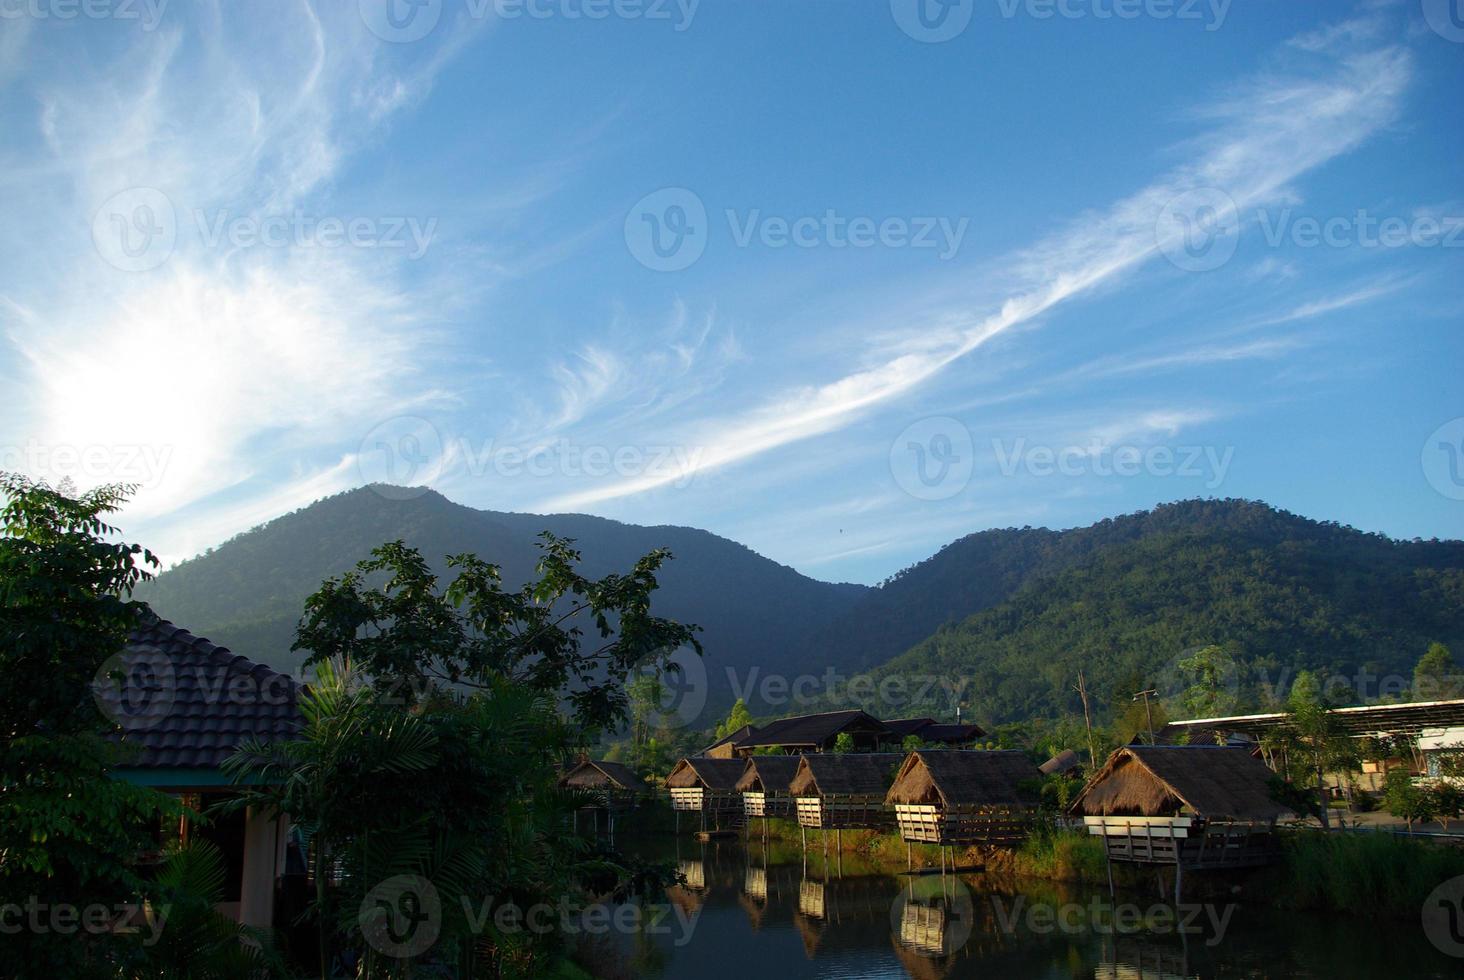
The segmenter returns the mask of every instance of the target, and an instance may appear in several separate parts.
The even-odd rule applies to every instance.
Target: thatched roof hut
[[[755,792],[787,794],[792,780],[797,772],[801,757],[786,755],[749,756],[745,762],[745,767],[736,785],[736,789],[742,792]]]
[[[802,756],[794,776],[789,785],[789,792],[796,797],[827,796],[884,796],[893,781],[896,772],[905,756],[899,753],[852,753],[842,754],[820,753]]]
[[[790,795],[795,798],[797,818],[802,826],[822,829],[863,828],[887,825],[891,814],[883,802],[904,755],[895,753],[864,753],[834,754],[820,753],[802,756],[795,775],[789,785]]]
[[[742,795],[735,788],[745,765],[744,760],[700,757],[688,757],[680,760],[666,779],[673,810],[698,812],[702,813],[703,831],[707,814],[711,813],[720,822],[724,816],[737,823],[743,819]]]
[[[1187,815],[1211,821],[1269,822],[1295,816],[1291,810],[1273,800],[1269,792],[1274,773],[1245,749],[1213,745],[1125,746],[1116,750],[1075,800],[1070,811],[1077,815],[1108,816],[1112,815],[1154,817]]]
[[[744,815],[748,817],[784,817],[793,815],[794,805],[788,787],[797,770],[800,757],[784,755],[768,755],[747,757],[746,766],[736,788],[742,793]]]
[[[1181,746],[1125,746],[1116,750],[1075,800],[1070,811],[1082,816],[1090,834],[1102,837],[1108,860],[1176,866],[1176,901],[1183,868],[1251,867],[1272,862],[1280,851],[1274,822],[1295,815],[1270,797],[1272,771],[1245,748],[1210,745]]]
[[[669,788],[698,788],[725,793],[733,793],[745,767],[745,760],[698,757],[688,757],[680,760],[667,777],[666,784]]]
[[[954,844],[959,843],[1014,843],[1023,839],[1038,801],[1025,783],[1038,778],[1038,770],[1022,752],[1008,751],[919,750],[906,757],[885,799],[893,810],[903,839],[912,843]]]
[[[630,767],[621,763],[599,760],[583,759],[566,773],[559,781],[559,785],[564,788],[619,791],[633,793],[643,791],[645,784]]]
[[[910,754],[903,762],[887,795],[886,802],[892,804],[932,804],[946,810],[960,807],[1025,809],[1036,805],[1037,799],[1020,783],[1039,777],[1038,769],[1020,751],[919,750]]]

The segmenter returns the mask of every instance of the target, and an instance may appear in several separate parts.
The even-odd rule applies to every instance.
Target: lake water
[[[983,873],[911,876],[863,864],[851,858],[825,860],[815,844],[805,856],[794,846],[722,841],[705,844],[666,836],[623,839],[617,843],[644,856],[677,861],[688,882],[643,900],[638,931],[610,930],[596,941],[612,975],[672,978],[764,980],[791,978],[1083,978],[1087,980],[1210,978],[1464,977],[1464,961],[1444,955],[1430,944],[1419,922],[1301,914],[1243,902],[1160,901],[1157,882],[1151,895],[1118,893],[1116,904],[1105,890],[1081,889],[1025,879],[998,880]]]

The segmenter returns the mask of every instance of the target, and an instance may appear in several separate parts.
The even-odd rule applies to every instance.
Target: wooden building
[[[1272,771],[1245,748],[1214,745],[1126,746],[1117,749],[1072,804],[1071,813],[1082,816],[1090,834],[1102,837],[1108,861],[1175,866],[1177,893],[1182,870],[1256,866],[1274,861],[1277,851],[1276,822],[1296,815],[1270,797]]]
[[[850,753],[846,754],[813,754],[803,756],[788,789],[794,799],[797,819],[804,829],[873,828],[887,826],[891,821],[891,811],[885,806],[885,797],[904,756],[896,753]]]
[[[558,781],[562,788],[584,791],[592,795],[596,806],[612,810],[622,810],[632,808],[641,801],[645,792],[645,784],[630,767],[620,763],[598,760],[583,759],[572,768]]]
[[[801,757],[784,755],[766,755],[747,757],[744,770],[735,787],[742,795],[744,814],[748,817],[794,817],[794,804],[788,788],[796,772]]]
[[[689,757],[681,759],[667,777],[666,784],[670,792],[672,807],[678,814],[683,811],[700,812],[704,831],[707,818],[711,817],[719,827],[723,822],[736,824],[742,821],[742,797],[736,786],[746,763],[740,759]]]
[[[1024,782],[1039,779],[1039,771],[1021,751],[923,750],[911,753],[902,764],[884,800],[893,813],[901,836],[907,843],[956,844],[1015,844],[1025,837],[1039,801]]]
[[[746,758],[758,751],[773,751],[789,754],[832,752],[840,735],[849,735],[856,751],[870,751],[898,745],[900,736],[878,719],[861,710],[849,709],[773,720],[760,727],[746,726],[703,749],[700,755],[715,758]]]
[[[956,748],[963,748],[971,746],[986,736],[986,731],[979,725],[964,723],[940,723],[929,717],[885,720],[885,725],[891,729],[901,741],[913,735],[925,743]]]

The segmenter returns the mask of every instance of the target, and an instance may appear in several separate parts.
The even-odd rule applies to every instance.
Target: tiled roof
[[[100,682],[94,688],[100,707],[122,729],[111,738],[139,750],[125,761],[123,768],[216,768],[248,737],[271,739],[291,737],[302,726],[297,704],[298,689],[293,679],[212,643],[166,621],[149,616],[131,635],[127,646],[107,668],[108,675],[121,674],[120,681]]]

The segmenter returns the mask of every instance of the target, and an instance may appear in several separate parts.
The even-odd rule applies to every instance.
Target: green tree
[[[1310,671],[1301,671],[1294,681],[1287,701],[1288,729],[1284,736],[1290,740],[1284,756],[1299,768],[1297,782],[1313,782],[1317,793],[1317,815],[1324,830],[1331,829],[1325,782],[1327,772],[1347,772],[1358,767],[1358,747],[1353,739],[1341,730],[1320,682]]]
[[[1177,662],[1178,670],[1190,680],[1189,686],[1180,694],[1179,703],[1187,718],[1204,718],[1224,715],[1235,708],[1234,684],[1238,672],[1234,659],[1220,646],[1211,644],[1196,651],[1192,655]]]
[[[1445,829],[1449,829],[1450,821],[1464,815],[1464,788],[1447,779],[1441,779],[1428,788],[1432,809],[1437,817],[1443,822]]]
[[[1383,805],[1391,815],[1405,820],[1410,832],[1415,822],[1427,822],[1435,817],[1434,801],[1430,793],[1415,784],[1407,769],[1395,769],[1388,772],[1383,797]]]
[[[1415,700],[1443,700],[1464,696],[1464,677],[1455,663],[1449,648],[1441,643],[1436,642],[1431,644],[1414,668],[1413,695]]]
[[[105,487],[75,498],[16,476],[0,476],[4,505],[0,512],[0,894],[49,906],[120,905],[139,902],[145,887],[132,865],[151,841],[149,829],[181,811],[167,796],[111,778],[110,772],[121,752],[103,736],[116,727],[98,711],[90,686],[109,658],[120,651],[145,607],[128,597],[156,560],[137,545],[114,542],[117,531],[104,520],[128,498],[126,487]],[[128,936],[23,931],[0,940],[0,975],[76,977],[111,976],[125,964],[140,964],[140,943]]]
[[[271,744],[249,743],[226,764],[238,781],[249,785],[230,807],[266,807],[288,814],[310,842],[314,867],[335,869],[336,886],[319,873],[313,911],[321,936],[321,975],[328,973],[327,952],[360,962],[361,977],[406,976],[411,969],[447,969],[455,975],[525,975],[543,971],[554,940],[519,931],[499,931],[492,918],[476,924],[472,916],[501,903],[558,905],[598,868],[569,828],[572,809],[584,801],[556,789],[556,765],[575,740],[572,728],[564,723],[549,698],[502,679],[466,696],[433,691],[407,710],[353,673],[326,663],[299,701],[305,724],[297,739]],[[379,920],[369,900],[385,882],[414,882],[417,899],[431,892],[438,938],[398,959],[377,940],[399,924]],[[392,942],[413,943],[417,937],[397,935]]]
[[[855,743],[852,734],[844,732],[837,735],[832,752],[840,754],[847,754],[855,751]]]
[[[726,719],[718,725],[715,731],[716,738],[720,739],[730,735],[751,724],[754,720],[743,698],[737,698]]]
[[[578,721],[591,730],[604,730],[626,719],[630,703],[625,684],[633,670],[678,669],[670,655],[683,646],[701,653],[696,628],[650,614],[660,566],[672,556],[657,549],[637,560],[629,572],[591,580],[578,573],[581,556],[570,540],[543,533],[537,579],[512,592],[503,589],[499,567],[467,553],[446,558],[455,575],[444,591],[420,553],[399,540],[378,547],[350,573],[328,580],[308,599],[293,649],[311,651],[306,663],[349,662],[370,677],[379,690],[409,703],[438,683],[485,689],[505,680],[541,693],[564,695]],[[367,578],[385,575],[382,587],[368,587]]]

